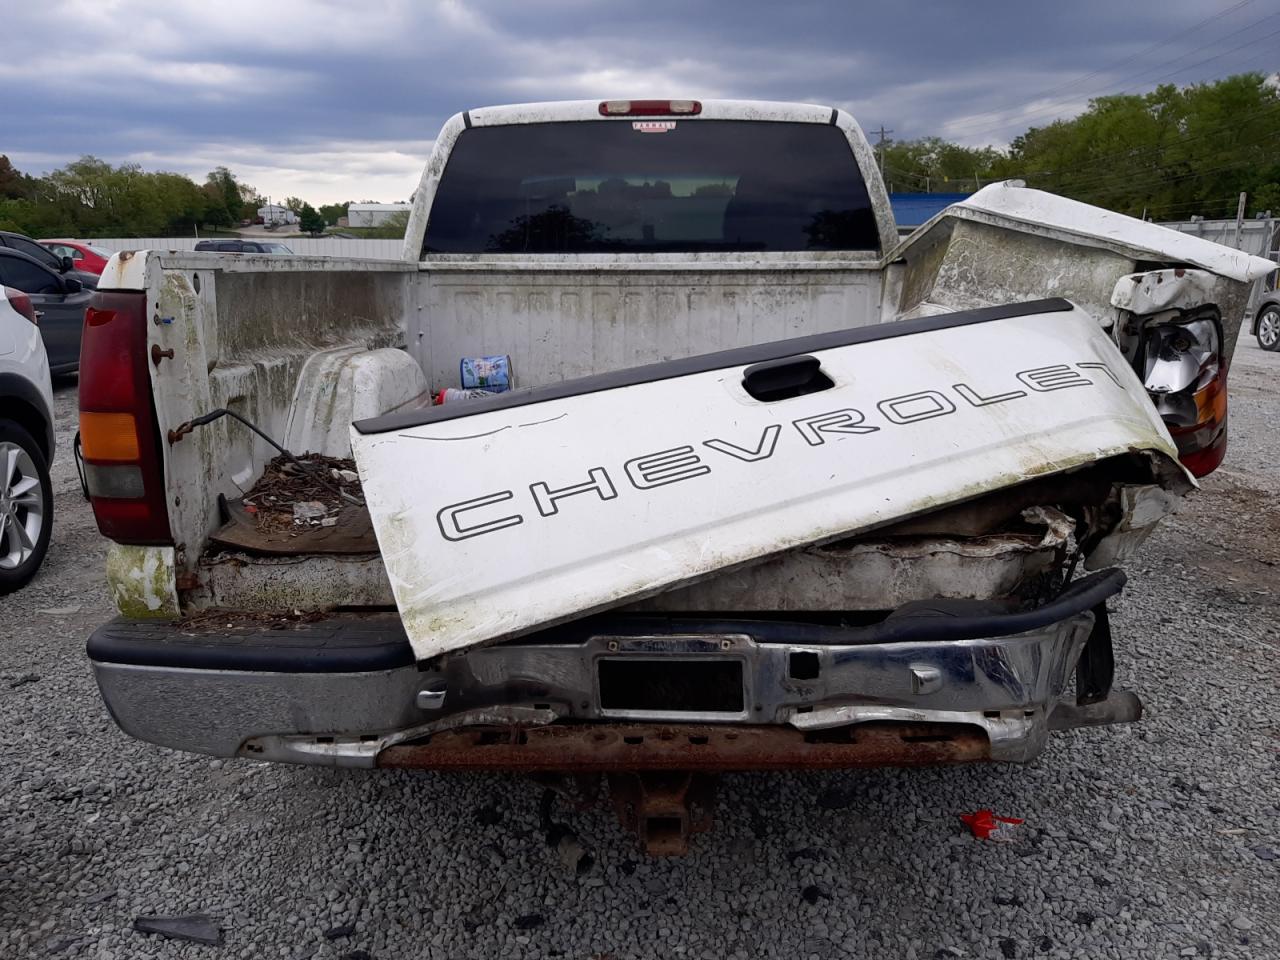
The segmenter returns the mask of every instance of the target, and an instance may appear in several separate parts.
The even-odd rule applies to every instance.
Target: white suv
[[[29,296],[11,288],[0,286],[0,594],[8,593],[26,584],[36,574],[48,548],[53,520],[53,503],[49,469],[54,450],[53,405],[49,363],[37,324],[37,315]]]

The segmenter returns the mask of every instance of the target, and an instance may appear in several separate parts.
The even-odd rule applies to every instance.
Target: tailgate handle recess
[[[762,362],[746,368],[742,384],[747,393],[755,399],[767,402],[782,400],[823,391],[834,386],[833,382],[821,369],[820,360],[814,356],[801,355]]]

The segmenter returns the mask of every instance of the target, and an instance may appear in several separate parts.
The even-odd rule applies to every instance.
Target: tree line
[[[1248,193],[1247,216],[1269,210],[1280,216],[1280,92],[1276,80],[1259,73],[1246,73],[1211,82],[1186,86],[1164,85],[1146,94],[1120,94],[1095,98],[1079,116],[1032,128],[1014,138],[1007,149],[961,146],[936,137],[888,143],[883,148],[884,176],[894,192],[969,192],[994,180],[1021,179],[1025,184],[1117,211],[1156,220],[1235,217],[1240,192]]]
[[[1249,194],[1248,215],[1268,210],[1280,215],[1280,87],[1261,73],[1246,73],[1211,82],[1186,86],[1164,85],[1146,94],[1120,94],[1095,98],[1079,116],[1028,129],[1005,148],[963,146],[936,136],[879,145],[885,178],[892,192],[970,192],[991,181],[1010,179],[1124,213],[1160,220],[1234,216],[1240,192]],[[38,236],[163,236],[229,228],[255,218],[263,197],[224,166],[210,172],[202,185],[179,173],[143,171],[136,163],[114,165],[89,155],[41,177],[22,173],[0,154],[0,228]],[[347,204],[313,205],[291,196],[282,203],[297,213],[301,230],[317,234],[346,214]],[[364,235],[400,236],[404,228],[404,216],[380,228],[358,231]]]
[[[254,221],[265,200],[254,187],[243,183],[226,166],[210,171],[202,185],[179,173],[145,171],[136,163],[113,164],[88,155],[44,176],[32,176],[16,169],[7,156],[0,155],[0,228],[39,237],[141,237],[189,235],[198,230],[221,231]],[[328,204],[317,207],[297,197],[287,197],[280,204],[298,215],[298,228],[317,235],[346,215],[348,204]]]

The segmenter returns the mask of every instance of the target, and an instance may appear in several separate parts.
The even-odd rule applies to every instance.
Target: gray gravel
[[[1275,610],[1280,549],[1280,358],[1244,341],[1232,373],[1232,451],[1226,468],[1149,544],[1115,615],[1121,682],[1142,692],[1150,713],[1138,726],[1061,734],[1032,766],[851,774],[734,776],[723,780],[717,828],[684,861],[643,860],[606,811],[576,813],[559,804],[554,817],[575,830],[586,856],[544,843],[537,788],[507,777],[312,770],[186,756],[129,740],[115,728],[99,702],[81,647],[88,632],[111,613],[100,576],[103,546],[76,488],[68,445],[74,422],[75,382],[60,386],[56,537],[44,572],[26,591],[0,602],[0,731],[6,763],[0,803],[0,957],[172,958],[639,957],[1280,957],[1280,631]],[[215,916],[225,932],[222,947],[162,940],[132,930],[137,915]],[[1012,844],[979,843],[966,834],[957,815],[983,807],[1028,821]]]

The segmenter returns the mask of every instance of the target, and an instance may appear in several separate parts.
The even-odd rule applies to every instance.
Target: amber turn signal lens
[[[131,413],[108,413],[81,411],[80,422],[82,453],[86,460],[97,461],[137,461],[140,457],[135,418]]]

